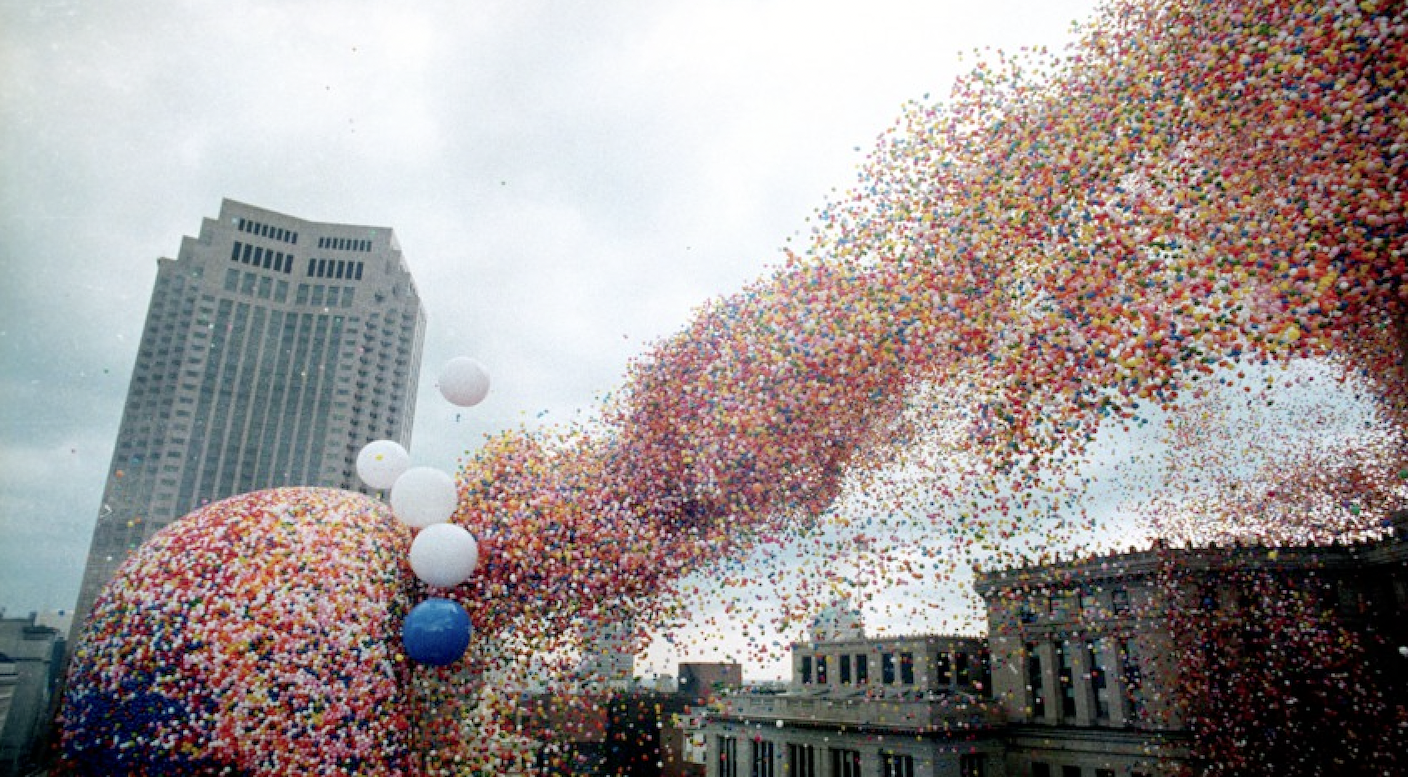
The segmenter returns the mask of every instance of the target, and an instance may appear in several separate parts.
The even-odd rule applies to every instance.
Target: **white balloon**
[[[409,469],[398,478],[392,487],[390,497],[391,508],[396,517],[409,526],[420,528],[448,521],[457,507],[458,495],[454,481],[450,475],[432,467],[415,467]]]
[[[356,471],[361,480],[373,489],[390,489],[399,477],[410,467],[410,457],[405,448],[392,440],[378,440],[368,444],[361,449],[356,458]]]
[[[469,357],[456,357],[445,364],[439,375],[438,386],[442,395],[453,404],[464,407],[476,405],[486,397],[490,386],[490,379],[487,371],[481,363]]]
[[[415,538],[409,552],[410,565],[418,578],[433,587],[446,588],[457,586],[469,578],[477,567],[478,555],[477,542],[470,532],[455,524],[447,523],[438,523],[422,529]]]

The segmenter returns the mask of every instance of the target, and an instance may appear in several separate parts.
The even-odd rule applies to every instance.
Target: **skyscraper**
[[[313,485],[359,489],[354,467],[356,454],[365,443],[379,438],[409,443],[426,315],[392,229],[311,222],[225,199],[217,219],[204,219],[198,237],[184,237],[177,260],[161,259],[75,613],[73,637],[77,638],[96,597],[124,559],[156,531],[202,504],[237,494],[284,485]]]

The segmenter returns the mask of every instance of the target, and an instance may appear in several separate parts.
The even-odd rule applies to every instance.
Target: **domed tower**
[[[841,598],[820,611],[811,623],[811,640],[817,643],[866,639],[861,611],[857,608],[852,607],[848,599]]]

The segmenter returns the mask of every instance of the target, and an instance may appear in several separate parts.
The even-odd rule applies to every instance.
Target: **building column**
[[[1093,724],[1095,718],[1094,707],[1094,690],[1090,676],[1091,668],[1085,639],[1075,639],[1068,642],[1072,675],[1072,681],[1076,710],[1074,724],[1088,726]]]
[[[1110,711],[1109,724],[1114,727],[1124,727],[1127,715],[1126,683],[1119,660],[1117,640],[1107,636],[1098,642],[1097,658],[1105,678]]]
[[[1040,659],[1042,694],[1045,700],[1045,713],[1040,722],[1055,724],[1060,723],[1061,698],[1055,645],[1050,639],[1037,643],[1036,652]]]

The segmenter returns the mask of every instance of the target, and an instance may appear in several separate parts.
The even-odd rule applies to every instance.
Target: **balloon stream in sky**
[[[415,695],[384,624],[427,594],[412,590],[400,529],[350,526],[379,508],[327,495],[304,531],[313,545],[366,540],[366,573],[348,568],[347,589],[317,589],[330,618],[366,629],[331,644],[304,631],[277,632],[255,605],[275,596],[236,586],[219,598],[156,606],[189,580],[178,564],[156,560],[225,535],[219,509],[208,531],[180,541],[181,522],[136,557],[95,610],[95,623],[115,634],[91,639],[66,712],[69,751],[90,735],[72,706],[90,687],[142,687],[151,699],[209,724],[161,723],[158,752],[262,774],[374,772],[385,763],[424,769],[493,768],[522,744],[510,727],[513,695],[495,679],[535,661],[569,664],[595,623],[676,624],[704,585],[737,591],[721,617],[743,617],[758,589],[778,601],[779,622],[752,625],[754,638],[788,634],[831,595],[867,595],[914,578],[934,589],[957,574],[957,560],[1037,561],[1098,527],[1081,509],[1107,431],[1155,432],[1170,461],[1149,475],[1158,493],[1138,507],[1150,534],[1190,543],[1238,538],[1284,545],[1369,537],[1404,497],[1405,345],[1405,167],[1408,163],[1408,24],[1401,2],[1108,2],[1069,52],[986,52],[946,99],[911,102],[871,153],[852,192],[816,213],[809,244],[742,292],[706,304],[685,330],[646,351],[593,423],[495,436],[460,464],[457,522],[479,540],[480,568],[466,584],[436,593],[464,604],[476,631],[473,672],[425,668],[433,676],[479,690],[459,699],[468,722],[441,715],[434,760],[410,765],[406,707],[375,702]],[[287,673],[315,684],[335,676],[345,703],[363,705],[337,728],[267,715],[260,727],[225,707],[233,682],[242,701],[298,692]],[[192,652],[176,662],[149,633],[211,618],[241,662],[190,685]],[[1314,405],[1291,421],[1266,422],[1267,405],[1306,386],[1357,393],[1353,408]],[[796,591],[778,589],[741,559],[814,572]],[[267,563],[245,538],[229,571]],[[300,733],[290,749],[264,748],[266,728]],[[326,559],[269,586],[309,586]],[[334,675],[319,669],[351,649],[371,652]],[[1352,415],[1353,434],[1326,435],[1316,422]],[[1214,760],[1225,740],[1202,740]],[[280,511],[306,496],[279,497]]]

